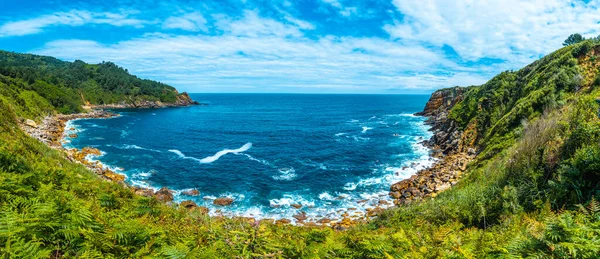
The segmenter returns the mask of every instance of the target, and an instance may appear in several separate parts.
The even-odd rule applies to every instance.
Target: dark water
[[[282,94],[193,94],[191,98],[210,105],[181,108],[118,110],[123,116],[111,119],[76,120],[71,122],[80,136],[65,145],[76,147],[92,146],[104,151],[104,156],[93,158],[126,175],[131,184],[155,188],[166,186],[178,192],[195,187],[202,193],[198,197],[176,196],[177,201],[191,199],[202,205],[210,207],[213,214],[217,208],[229,215],[243,215],[259,217],[289,217],[298,211],[289,204],[300,203],[309,215],[335,217],[336,211],[352,207],[360,210],[377,205],[380,199],[389,199],[386,195],[390,185],[413,174],[417,168],[401,168],[417,161],[419,168],[431,163],[427,149],[417,142],[430,137],[422,118],[411,115],[424,107],[429,96],[401,95],[304,95]],[[231,206],[222,208],[212,206],[212,197],[229,196],[236,200]]]

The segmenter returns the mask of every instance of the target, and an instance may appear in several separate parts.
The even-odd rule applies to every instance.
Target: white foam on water
[[[294,168],[282,168],[278,169],[279,173],[281,174],[273,176],[272,177],[273,179],[281,181],[290,181],[296,178],[297,176]]]
[[[176,149],[172,149],[167,151],[174,153],[180,157],[180,158],[185,159],[193,160],[199,162],[200,162],[200,159],[195,158],[193,157],[189,157],[184,154],[180,151]]]
[[[319,199],[323,200],[330,201],[334,200],[334,197],[330,194],[328,192],[324,192],[318,195]]]
[[[275,199],[271,199],[269,202],[271,207],[282,207],[286,208],[291,207],[292,204],[299,204],[303,206],[304,207],[311,207],[315,206],[315,202],[310,200],[305,199],[305,197],[301,195],[293,194],[285,194],[281,197],[283,198]]]
[[[150,151],[160,153],[161,151],[153,149],[146,148],[135,145],[126,144],[122,145],[114,146],[120,149],[134,149]]]
[[[221,157],[227,154],[231,153],[236,154],[244,152],[248,150],[252,147],[252,143],[247,143],[241,147],[237,149],[224,149],[214,154],[216,155],[211,156],[198,160],[201,163],[211,163],[217,160]]]
[[[265,160],[256,158],[248,154],[243,153],[243,155],[247,157],[252,161],[254,161],[270,167],[276,168],[276,166],[269,162]]]
[[[355,190],[357,188],[358,184],[349,182],[344,185],[343,189],[349,191]]]
[[[343,136],[348,134],[346,133],[336,133],[335,136],[338,137]]]
[[[369,130],[374,129],[371,127],[363,126],[362,129],[361,133],[363,133],[363,134],[367,132]]]

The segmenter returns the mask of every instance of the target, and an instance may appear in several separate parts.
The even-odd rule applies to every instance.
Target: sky
[[[596,37],[600,32],[600,0],[533,0],[527,1],[505,0],[298,0],[143,1],[139,0],[70,1],[64,0],[35,1],[28,0],[0,0],[0,49],[52,56],[68,61],[81,60],[90,63],[112,61],[140,77],[161,81],[187,92],[321,93],[427,94],[439,88],[482,84],[501,71],[516,70],[561,47],[565,38],[576,32],[588,37]]]

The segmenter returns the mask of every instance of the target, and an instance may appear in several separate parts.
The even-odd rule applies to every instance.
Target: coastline
[[[415,114],[417,116],[422,116],[427,118],[426,124],[430,125],[433,135],[431,139],[421,142],[429,148],[434,157],[439,158],[431,167],[420,170],[414,175],[407,179],[397,182],[390,187],[389,195],[395,199],[394,203],[399,206],[429,197],[434,198],[440,193],[448,189],[457,184],[462,175],[466,171],[468,164],[476,157],[476,151],[473,144],[474,127],[467,127],[464,131],[458,128],[453,120],[448,119],[448,115],[455,104],[462,100],[465,88],[459,87],[441,89],[432,94],[423,111]]]
[[[423,159],[411,161],[401,169],[396,169],[392,174],[399,175],[407,175],[406,171],[415,171],[410,178],[400,181],[399,183],[407,182],[415,183],[400,187],[397,183],[392,185],[393,191],[388,195],[387,191],[373,193],[373,197],[366,200],[357,201],[355,206],[349,206],[332,216],[331,214],[315,217],[304,212],[301,208],[312,208],[310,204],[291,203],[287,206],[295,208],[298,213],[277,218],[239,214],[222,210],[217,206],[217,210],[202,206],[198,206],[194,201],[181,199],[182,198],[196,196],[200,193],[195,189],[175,191],[167,188],[141,187],[126,183],[126,175],[119,173],[119,168],[112,169],[93,158],[102,155],[102,151],[94,148],[85,147],[80,150],[63,147],[61,140],[70,138],[67,133],[68,122],[80,119],[105,119],[112,118],[119,115],[103,110],[107,109],[132,108],[155,108],[189,106],[185,105],[159,106],[161,107],[149,106],[137,107],[119,104],[114,105],[94,106],[92,112],[70,115],[57,115],[47,117],[40,128],[48,130],[54,137],[53,141],[45,141],[42,134],[29,134],[52,147],[64,151],[69,160],[82,164],[104,179],[116,182],[132,190],[135,194],[147,197],[153,197],[167,204],[179,203],[180,207],[199,210],[214,217],[252,218],[254,220],[264,220],[271,221],[277,224],[312,225],[330,226],[339,229],[345,229],[349,227],[376,217],[385,210],[417,198],[406,199],[402,194],[397,195],[398,192],[415,186],[417,182],[413,180],[422,178],[436,170],[443,169],[452,160],[445,156],[440,160],[434,162],[432,157],[428,156],[425,163]],[[221,196],[211,200],[215,205],[227,206],[233,202],[229,196]],[[428,154],[435,153],[433,146],[426,140],[414,144],[428,150]],[[429,127],[428,131],[433,131],[435,125],[427,123]],[[453,185],[457,179],[450,178],[449,182]],[[339,196],[333,200],[346,199],[342,196]],[[458,167],[463,167],[466,163],[461,163]],[[441,187],[434,190],[443,191]],[[28,133],[32,131],[23,129]]]

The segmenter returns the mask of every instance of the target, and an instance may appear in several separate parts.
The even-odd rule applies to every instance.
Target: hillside
[[[159,82],[141,79],[129,74],[128,71],[110,62],[103,62],[97,65],[87,64],[79,60],[72,62],[63,61],[50,57],[0,51],[0,96],[3,96],[16,107],[24,109],[17,109],[17,113],[30,116],[39,116],[54,110],[61,113],[83,112],[82,106],[87,106],[117,104],[124,106],[139,107],[157,107],[163,105],[186,105],[194,103],[186,93],[179,94],[175,88]],[[39,105],[39,110],[32,108]]]
[[[396,208],[383,212],[373,221],[348,228],[324,226],[294,226],[242,218],[211,218],[201,209],[160,203],[157,199],[135,195],[133,190],[101,179],[81,165],[68,161],[63,153],[52,149],[24,134],[17,125],[19,119],[42,116],[50,112],[75,112],[86,100],[93,104],[103,104],[151,97],[164,102],[173,101],[172,89],[160,84],[150,84],[135,91],[102,83],[102,74],[93,74],[107,69],[120,76],[128,73],[111,65],[86,65],[73,71],[88,71],[84,76],[75,76],[70,67],[77,63],[65,63],[49,58],[7,53],[0,64],[0,80],[3,84],[0,102],[0,253],[7,258],[45,258],[49,257],[112,258],[357,258],[597,258],[600,253],[600,205],[597,201],[600,191],[600,121],[598,114],[600,43],[589,40],[558,50],[520,70],[503,72],[482,86],[443,89],[433,94],[422,115],[429,117],[435,136],[428,142],[447,157],[464,152],[474,156],[455,186],[430,198],[404,203]],[[34,59],[17,67],[10,57],[14,55]],[[28,73],[6,71],[30,71],[36,77],[26,78]],[[133,82],[141,82],[133,77],[126,77]]]

